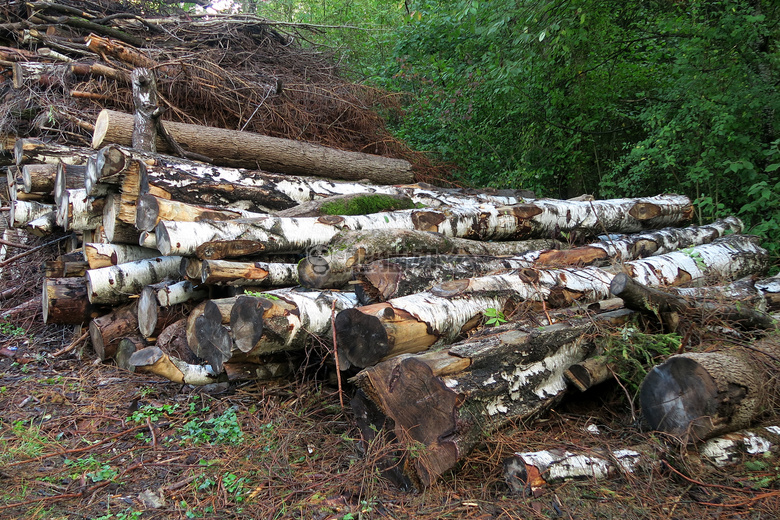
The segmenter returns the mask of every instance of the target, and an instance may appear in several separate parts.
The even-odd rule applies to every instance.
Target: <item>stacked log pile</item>
[[[413,182],[412,165],[404,159],[379,156],[269,135],[163,119],[150,92],[136,96],[135,112],[105,109],[75,126],[92,134],[88,146],[22,137],[4,141],[11,226],[42,236],[67,237],[68,252],[46,266],[40,306],[46,322],[84,327],[97,357],[131,371],[151,372],[179,384],[197,385],[288,377],[318,356],[354,386],[353,409],[366,441],[380,436],[398,443],[398,451],[380,462],[385,473],[401,486],[426,487],[455,465],[490,432],[514,420],[536,415],[560,400],[571,384],[586,389],[610,373],[598,359],[593,337],[632,321],[653,330],[669,331],[716,314],[721,328],[754,332],[777,327],[770,313],[780,308],[779,278],[761,278],[768,266],[767,254],[734,216],[699,226],[689,226],[694,211],[688,197],[668,194],[634,199],[568,200],[537,199],[523,191],[447,190]],[[644,418],[651,427],[696,440],[745,426],[773,404],[780,391],[770,369],[780,360],[778,346],[769,339],[748,350],[676,355],[650,373],[641,393]],[[60,50],[114,57],[113,64],[43,60],[42,55],[0,48],[3,59],[11,64],[14,86],[49,85],[56,78],[85,74],[139,88],[155,83],[140,67],[153,66],[170,78],[187,67],[149,61],[131,31],[93,33],[74,46],[40,29],[62,5],[33,1],[29,20],[7,30],[21,31]],[[276,81],[274,96],[284,88]]]

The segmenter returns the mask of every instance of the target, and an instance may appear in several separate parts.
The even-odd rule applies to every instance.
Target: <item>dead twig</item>
[[[80,343],[88,338],[90,332],[85,332],[80,336],[65,347],[51,354],[53,358],[54,357],[58,357],[75,349]]]

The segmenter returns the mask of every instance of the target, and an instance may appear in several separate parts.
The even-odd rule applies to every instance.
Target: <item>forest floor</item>
[[[457,467],[425,491],[403,492],[380,477],[375,464],[393,446],[363,445],[347,400],[343,409],[335,386],[308,373],[278,384],[247,383],[206,389],[178,385],[154,376],[125,372],[111,364],[98,363],[89,345],[82,342],[67,353],[53,355],[74,340],[71,327],[43,325],[39,313],[0,324],[0,519],[177,519],[182,518],[418,519],[461,518],[486,519],[726,519],[776,519],[780,510],[780,459],[745,456],[744,462],[720,468],[703,463],[666,439],[638,430],[626,393],[616,384],[605,384],[585,394],[571,395],[542,416],[491,435]],[[653,453],[657,463],[634,473],[619,473],[607,479],[571,481],[546,486],[530,496],[513,495],[503,479],[503,461],[515,452],[559,448],[588,453],[597,448],[617,449],[640,446]],[[28,283],[40,288],[39,280],[28,275]],[[778,424],[777,416],[767,418],[765,424]]]

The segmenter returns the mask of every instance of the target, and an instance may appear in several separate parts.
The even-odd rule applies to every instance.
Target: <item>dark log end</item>
[[[142,291],[138,301],[138,323],[139,329],[143,336],[147,338],[152,336],[157,325],[159,308],[156,296],[156,291],[151,287],[146,286]]]
[[[145,367],[153,365],[165,355],[162,350],[155,346],[151,346],[135,351],[129,358],[128,363],[134,367]]]
[[[195,319],[196,336],[198,347],[197,355],[207,360],[217,375],[223,371],[223,365],[232,355],[233,342],[229,330],[222,325],[222,317],[218,307],[213,301],[207,301],[202,315]]]
[[[126,168],[126,158],[124,153],[117,147],[112,145],[101,148],[97,154],[95,163],[97,176],[96,180],[118,174]]]
[[[105,361],[108,357],[106,352],[104,343],[101,331],[99,326],[94,320],[89,323],[89,330],[91,342],[92,346],[98,357],[101,361]]]
[[[138,199],[136,203],[136,226],[139,230],[146,231],[153,231],[158,221],[159,207],[157,198],[149,194],[143,194]]]
[[[360,300],[363,305],[385,301],[393,297],[397,292],[399,283],[403,276],[403,268],[398,264],[381,260],[370,263],[367,265],[358,273],[357,278],[362,283],[356,287],[355,291],[359,299],[363,297],[366,301]],[[358,292],[358,288],[360,288],[362,295]]]
[[[624,273],[618,273],[612,280],[610,284],[610,292],[615,296],[619,297],[626,289],[629,284],[634,281],[626,274]]]
[[[243,352],[250,352],[260,340],[263,332],[263,312],[262,299],[251,296],[239,296],[231,309],[230,316],[230,326],[235,346]]]
[[[683,356],[675,356],[650,371],[643,382],[639,394],[643,420],[650,429],[661,431],[680,437],[688,441],[695,441],[706,438],[713,427],[712,419],[716,416],[718,388],[710,374],[696,361]]]
[[[310,256],[303,259],[298,263],[298,276],[299,282],[303,287],[319,289],[323,288],[330,287],[329,282],[331,271],[329,262],[325,257],[319,256]]]
[[[131,372],[135,372],[135,365],[130,362],[131,357],[135,352],[143,349],[147,346],[144,340],[139,337],[131,336],[122,339],[119,343],[115,357],[115,361],[118,367]]]
[[[338,313],[335,319],[336,336],[340,353],[353,365],[359,367],[365,367],[373,365],[380,361],[390,350],[389,339],[386,331],[380,319],[375,316],[364,313],[357,309],[347,309]]]

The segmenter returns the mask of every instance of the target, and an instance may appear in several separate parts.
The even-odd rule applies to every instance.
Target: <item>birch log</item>
[[[67,190],[72,189],[80,189],[84,188],[86,192],[84,177],[85,178],[87,166],[83,165],[66,165],[60,162],[56,167],[53,190],[55,204],[59,206]]]
[[[279,287],[298,285],[298,266],[294,264],[269,262],[237,262],[221,260],[206,260],[201,262],[201,279],[203,284],[221,284],[239,286]]]
[[[413,176],[411,164],[404,160],[338,150],[319,145],[272,137],[246,132],[164,121],[164,126],[174,140],[190,151],[214,159],[215,163],[239,167],[258,168],[281,173],[310,175],[352,180],[368,179],[381,184],[400,184],[412,182]],[[103,109],[96,120],[92,143],[94,149],[110,142],[129,146],[133,125],[131,115]],[[157,141],[158,150],[167,150],[167,144]]]
[[[631,311],[620,310],[589,318],[578,318],[541,328],[519,328],[464,341],[441,350],[396,357],[359,372],[353,379],[360,390],[352,405],[359,425],[367,442],[381,432],[400,442],[401,448],[396,460],[386,461],[387,474],[396,484],[426,488],[464,457],[491,432],[513,420],[519,420],[541,412],[558,401],[566,389],[563,371],[570,365],[584,359],[593,348],[584,338],[599,325],[624,323]]]
[[[87,148],[63,145],[45,142],[41,140],[28,138],[26,139],[16,139],[14,147],[14,152],[15,162],[18,167],[23,164],[38,163],[58,164],[60,162],[67,164],[86,164],[86,160],[94,154],[94,150]]]
[[[37,236],[45,236],[52,233],[58,229],[57,222],[56,213],[55,211],[51,211],[27,223],[25,227],[29,232]]]
[[[50,214],[56,215],[55,210],[55,206],[51,204],[45,204],[37,202],[17,200],[10,205],[9,222],[12,227],[20,228],[25,227],[28,223],[45,215]]]
[[[113,243],[138,244],[140,233],[133,225],[123,221],[120,216],[123,212],[122,205],[123,207],[122,197],[120,194],[112,193],[106,196],[104,200],[102,219],[102,223],[103,229],[109,242]]]
[[[57,165],[51,164],[29,164],[21,166],[21,174],[23,181],[23,189],[25,193],[42,192],[48,193],[53,191],[55,178],[57,169]]]
[[[452,342],[458,335],[475,327],[486,309],[510,310],[525,302],[546,302],[547,307],[562,307],[577,302],[588,302],[608,298],[609,287],[614,275],[595,267],[553,269],[522,269],[501,274],[444,282],[428,291],[392,299],[387,302],[349,309],[338,314],[335,325],[343,368],[351,365],[366,367],[385,359],[405,353],[419,352],[435,345]],[[755,238],[732,235],[709,244],[695,247],[687,253],[676,252],[625,263],[624,268],[636,280],[651,286],[679,284],[707,276],[736,278],[766,268],[768,259],[767,252],[755,244]]]
[[[196,385],[205,385],[221,382],[209,365],[198,365],[186,363],[163,352],[159,347],[151,346],[133,353],[128,362],[138,371],[148,372],[162,377],[176,383]]]
[[[63,229],[76,231],[93,230],[102,225],[103,211],[105,200],[104,198],[92,197],[87,195],[86,189],[81,188],[79,189],[66,189],[60,198],[57,208],[57,222]]]
[[[562,231],[587,230],[598,232],[605,228],[608,232],[630,232],[678,223],[689,218],[692,210],[688,198],[680,196],[669,195],[640,199],[619,199],[587,203],[567,201],[537,201],[537,205],[528,205],[499,208],[487,205],[452,208],[444,210],[410,210],[369,215],[291,218],[273,217],[231,221],[186,223],[160,222],[155,230],[158,246],[163,253],[190,256],[196,253],[200,258],[217,259],[266,252],[300,252],[312,246],[327,243],[341,230],[405,229],[440,232],[447,236],[488,240],[522,239],[556,234]]]
[[[560,246],[559,242],[549,239],[502,242],[487,242],[458,238],[448,237],[440,233],[399,229],[379,229],[377,230],[345,231],[338,234],[331,240],[320,254],[315,251],[310,250],[307,255],[298,265],[298,275],[301,285],[312,288],[338,288],[350,281],[354,268],[371,260],[396,256],[440,254],[497,255],[509,255]]]
[[[222,208],[206,207],[188,204],[175,200],[168,200],[149,194],[142,194],[136,202],[136,211],[135,224],[137,229],[144,231],[152,231],[161,220],[195,222],[205,220],[229,220],[239,218],[248,218],[259,217],[264,215],[242,210],[234,210]]]
[[[139,295],[144,287],[178,275],[181,258],[168,256],[151,258],[112,266],[89,270],[86,275],[88,294],[90,302],[94,304],[108,304],[115,305],[128,301],[132,295]]]
[[[91,243],[85,243],[83,247],[85,260],[89,263],[89,269],[95,269],[161,256],[158,250],[127,244]]]
[[[737,346],[716,351],[682,354],[670,357],[666,362],[652,369],[641,384],[639,398],[644,423],[651,429],[665,432],[692,443],[747,426],[777,403],[780,392],[780,380],[776,377],[780,366],[780,343],[776,337],[769,336],[745,348]]]

